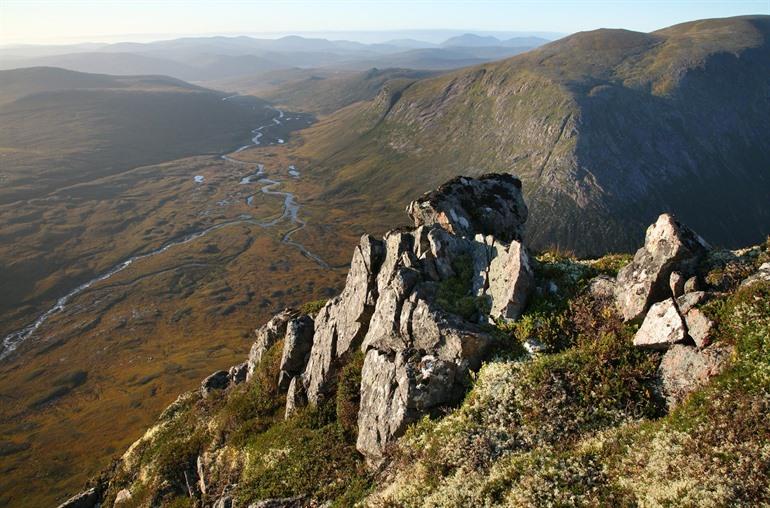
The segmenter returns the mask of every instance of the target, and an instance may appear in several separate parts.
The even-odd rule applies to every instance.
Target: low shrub
[[[307,315],[314,316],[323,308],[328,301],[328,299],[320,299],[308,302],[307,302],[300,307],[300,312]]]

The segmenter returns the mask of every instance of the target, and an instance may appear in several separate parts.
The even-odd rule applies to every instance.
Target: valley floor
[[[352,248],[360,232],[373,226],[341,207],[317,198],[323,187],[307,161],[294,157],[289,143],[246,148],[228,158],[199,156],[141,168],[58,191],[47,198],[0,208],[0,220],[3,224],[0,258],[17,282],[2,298],[1,334],[7,338],[53,307],[57,298],[89,280],[94,283],[77,292],[27,336],[0,366],[0,433],[1,447],[0,504],[19,506],[50,505],[66,496],[122,452],[177,394],[196,385],[201,377],[242,357],[251,342],[250,328],[281,308],[327,297],[339,289]]]

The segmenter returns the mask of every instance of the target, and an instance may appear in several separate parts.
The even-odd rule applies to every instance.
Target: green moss
[[[300,308],[300,312],[303,314],[314,316],[323,308],[328,301],[328,299],[321,299],[304,303]]]
[[[619,254],[609,254],[591,263],[591,267],[600,274],[608,275],[613,277],[617,276],[620,269],[629,264],[633,259],[633,255],[625,253]]]
[[[306,416],[278,423],[252,440],[245,450],[249,460],[242,475],[238,495],[246,504],[251,501],[274,497],[288,497],[303,494],[322,501],[355,497],[364,495],[369,483],[362,460],[348,434],[336,421],[315,429],[309,428],[301,423],[308,420]]]
[[[267,351],[254,371],[254,375],[249,382],[238,387],[230,393],[218,415],[221,430],[225,433],[232,444],[239,445],[248,440],[251,435],[264,431],[278,419],[282,416],[282,411],[285,405],[285,397],[279,393],[277,385],[283,346],[283,341],[279,341]]]
[[[360,396],[361,374],[364,358],[364,353],[357,349],[356,351],[342,370],[338,378],[336,400],[336,414],[337,420],[344,431],[355,437],[357,433],[357,421],[360,402]]]
[[[453,259],[452,265],[455,275],[440,282],[436,298],[437,305],[447,312],[458,315],[469,321],[476,321],[480,312],[488,312],[488,304],[486,299],[472,295],[473,266],[471,256],[463,255]]]

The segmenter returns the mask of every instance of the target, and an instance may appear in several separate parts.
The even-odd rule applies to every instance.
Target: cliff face
[[[644,245],[633,258],[612,255],[590,262],[545,253],[534,257],[522,243],[527,212],[519,180],[509,175],[485,175],[478,179],[458,177],[408,205],[414,226],[388,232],[382,240],[364,234],[354,254],[343,292],[327,302],[282,311],[255,332],[256,339],[246,362],[203,379],[200,390],[182,395],[138,441],[86,491],[63,506],[266,506],[370,505],[375,506],[533,506],[579,500],[578,504],[606,505],[673,502],[673,494],[694,504],[747,504],[769,500],[767,465],[770,325],[770,244],[734,252],[717,250],[675,218],[664,213],[648,228]],[[718,473],[728,465],[740,475]],[[658,463],[671,464],[663,474]]]
[[[616,29],[579,33],[514,58],[416,82],[405,88],[361,135],[348,138],[320,156],[336,184],[334,191],[367,194],[376,187],[376,199],[405,204],[417,192],[423,192],[458,174],[478,175],[488,171],[515,173],[522,181],[531,213],[527,241],[538,250],[555,245],[586,255],[632,250],[641,240],[641,230],[662,211],[671,211],[719,244],[735,247],[760,240],[770,224],[770,213],[764,203],[770,189],[770,142],[765,134],[770,128],[770,17],[759,16],[692,22],[648,34]],[[347,126],[371,114],[371,106],[361,106],[355,116],[349,109],[339,115]]]

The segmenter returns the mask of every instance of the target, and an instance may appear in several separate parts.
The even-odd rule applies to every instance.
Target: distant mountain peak
[[[494,46],[499,46],[501,42],[498,38],[491,36],[482,36],[471,33],[466,33],[461,35],[449,38],[440,45],[444,47],[471,47]]]

